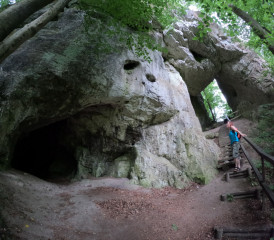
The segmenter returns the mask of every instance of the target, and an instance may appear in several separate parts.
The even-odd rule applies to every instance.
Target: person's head
[[[228,121],[225,121],[227,129],[228,127],[229,129],[232,125],[233,127],[233,122],[230,120],[225,119]]]

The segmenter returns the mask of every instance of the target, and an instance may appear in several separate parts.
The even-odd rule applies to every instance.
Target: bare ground
[[[218,226],[222,227],[227,226],[235,227],[256,226],[270,223],[270,205],[266,206],[266,211],[261,210],[261,201],[254,199],[238,199],[231,202],[225,201],[220,201],[220,195],[235,192],[245,191],[254,188],[248,178],[234,179],[229,182],[223,180],[224,172],[220,172],[212,182],[203,186],[193,183],[186,189],[182,190],[172,188],[156,189],[149,189],[130,184],[128,179],[101,178],[97,179],[88,179],[68,184],[62,184],[47,182],[22,172],[13,170],[5,172],[0,172],[0,200],[1,212],[7,226],[0,229],[0,239],[55,240],[140,240],[177,240],[214,239],[213,227]],[[252,124],[246,120],[238,120],[235,125],[242,131],[248,134]],[[253,158],[257,155],[252,153]],[[210,131],[219,131],[215,129]]]

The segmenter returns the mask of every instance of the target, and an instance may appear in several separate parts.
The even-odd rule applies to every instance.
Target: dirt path
[[[235,179],[229,183],[224,181],[222,171],[210,184],[203,186],[192,184],[188,189],[180,190],[171,188],[159,189],[147,189],[130,184],[128,179],[117,179],[111,178],[89,179],[67,185],[63,185],[47,182],[27,174],[16,171],[0,172],[0,206],[7,225],[6,229],[0,229],[0,239],[55,240],[143,240],[148,239],[153,240],[214,239],[212,230],[214,226],[252,226],[270,223],[268,214],[259,210],[260,201],[252,199],[244,199],[227,202],[220,201],[220,195],[233,192],[245,191],[252,188],[249,179]]]

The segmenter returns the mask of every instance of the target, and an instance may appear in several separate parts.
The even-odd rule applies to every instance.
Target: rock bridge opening
[[[11,162],[11,166],[16,169],[26,172],[48,181],[55,181],[68,180],[74,177],[77,170],[77,162],[70,148],[66,145],[65,136],[69,130],[67,126],[68,124],[67,120],[64,120],[57,122],[41,128],[30,132],[20,138],[15,146],[13,157]]]
[[[229,115],[232,111],[227,101],[226,96],[227,91],[228,87],[224,86],[220,86],[215,79],[197,96],[191,96],[191,100],[197,116],[201,124],[203,130],[207,129],[207,128],[212,126],[213,124],[218,122],[222,122],[226,115]],[[235,95],[236,93],[235,91],[231,86],[230,91],[230,95]]]

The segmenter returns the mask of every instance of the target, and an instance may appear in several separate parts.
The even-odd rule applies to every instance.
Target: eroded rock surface
[[[174,186],[180,188],[184,187],[190,180],[206,183],[214,176],[218,152],[216,145],[204,138],[196,113],[204,126],[207,121],[199,104],[195,104],[196,115],[190,99],[198,99],[200,92],[215,78],[232,108],[246,110],[255,109],[258,105],[274,101],[274,82],[269,73],[265,74],[265,62],[254,53],[231,40],[216,25],[212,26],[212,32],[202,42],[192,39],[197,34],[198,16],[190,10],[186,16],[175,24],[172,31],[153,34],[169,51],[163,56],[158,52],[150,52],[151,63],[137,57],[115,38],[111,39],[98,31],[95,18],[90,30],[94,37],[111,44],[116,51],[110,54],[102,53],[98,57],[96,41],[89,41],[83,29],[83,12],[73,9],[67,9],[59,17],[58,21],[52,21],[32,38],[23,44],[0,65],[0,166],[5,167],[14,167],[45,179],[55,177],[59,175],[76,179],[101,176],[128,177],[135,183],[150,187]]]
[[[66,166],[65,158],[53,156],[56,160],[46,161],[56,153],[69,156],[75,169],[69,173],[78,179],[93,176],[98,177],[102,176],[129,177],[135,183],[151,187],[175,186],[181,189],[191,180],[206,183],[215,175],[215,165],[218,158],[218,151],[215,145],[205,139],[191,103],[187,87],[177,70],[170,63],[164,62],[160,52],[150,53],[151,63],[138,58],[122,46],[117,45],[118,53],[104,55],[100,58],[95,54],[96,50],[92,42],[87,42],[83,30],[83,12],[68,8],[57,21],[51,22],[30,40],[26,42],[0,65],[1,102],[0,115],[0,146],[2,166],[20,166],[22,170],[38,175],[42,170],[45,178],[50,177]],[[31,147],[27,150],[24,146],[27,141],[37,149],[34,156]],[[48,145],[49,149],[39,146],[39,142],[44,145]]]

